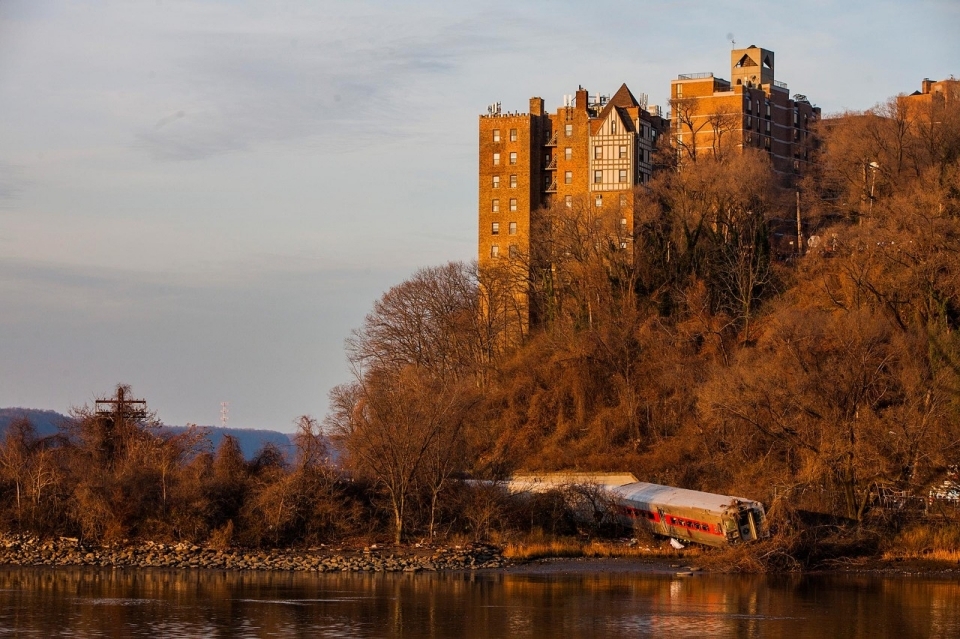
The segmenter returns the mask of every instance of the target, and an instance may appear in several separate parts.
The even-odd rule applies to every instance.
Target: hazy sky
[[[581,84],[592,92],[613,93],[622,82],[665,106],[672,76],[708,70],[729,78],[730,34],[740,47],[755,44],[776,51],[777,77],[827,111],[865,108],[896,93],[915,91],[924,77],[940,79],[960,72],[960,1],[790,1],[461,1],[21,0],[0,0],[0,405],[66,410],[110,391],[117,382],[131,383],[167,423],[218,423],[221,401],[230,401],[230,425],[291,430],[297,414],[325,414],[329,388],[349,378],[342,343],[380,294],[421,267],[475,257],[477,115],[498,99],[506,110],[526,110],[530,95],[540,95],[552,111]]]

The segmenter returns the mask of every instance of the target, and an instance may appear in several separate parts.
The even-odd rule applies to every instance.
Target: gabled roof
[[[634,108],[640,109],[640,105],[625,83],[624,83],[610,99],[598,115],[592,128],[592,133],[596,134],[603,123],[611,112],[615,112],[621,123],[627,131],[633,131],[635,127],[632,119],[625,109]]]

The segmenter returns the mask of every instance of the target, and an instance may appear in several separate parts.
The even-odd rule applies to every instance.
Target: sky
[[[408,0],[286,0],[0,0],[0,405],[69,411],[126,382],[169,424],[219,424],[221,402],[229,402],[229,426],[291,431],[299,414],[325,415],[330,388],[351,378],[342,344],[380,295],[421,268],[476,257],[477,116],[498,100],[505,111],[526,111],[530,96],[542,96],[552,112],[581,84],[592,93],[612,94],[622,83],[665,108],[671,78],[708,70],[728,79],[730,44],[763,46],[776,52],[776,77],[829,113],[864,109],[895,94],[917,90],[923,78],[941,79],[960,73],[960,0],[734,1]]]

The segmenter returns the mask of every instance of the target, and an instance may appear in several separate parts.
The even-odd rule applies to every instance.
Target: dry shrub
[[[211,534],[208,541],[208,546],[218,550],[227,550],[232,547],[234,532],[234,524],[232,518],[224,525],[214,530]]]

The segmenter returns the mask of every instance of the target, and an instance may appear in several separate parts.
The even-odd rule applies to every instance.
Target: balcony
[[[547,147],[556,147],[557,145],[558,135],[559,131],[556,131],[551,138],[546,144]]]
[[[546,187],[545,192],[548,193],[556,193],[557,191],[557,182],[558,181],[554,180]]]
[[[557,160],[556,156],[553,156],[550,160],[545,167],[545,170],[550,171],[552,170],[556,170],[557,166]]]

